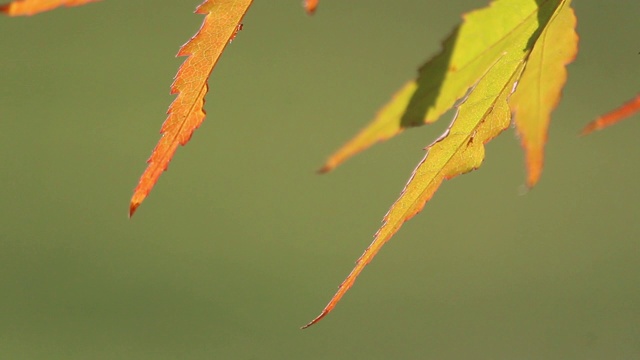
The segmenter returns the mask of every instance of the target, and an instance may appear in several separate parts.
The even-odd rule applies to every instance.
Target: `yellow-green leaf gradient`
[[[501,53],[515,49],[514,45],[532,46],[526,42],[534,31],[540,32],[544,27],[545,17],[550,16],[549,9],[555,8],[559,0],[501,0],[492,2],[489,7],[463,14],[463,23],[452,32],[443,43],[443,50],[420,68],[417,79],[405,84],[378,113],[372,122],[331,156],[319,171],[328,172],[350,157],[374,144],[388,139],[398,134],[405,128],[435,122],[441,115],[454,106],[455,102],[462,98],[470,87],[477,82],[484,72]],[[519,37],[529,32],[524,45]],[[542,22],[538,29],[538,21]]]
[[[524,149],[528,173],[527,180],[527,185],[532,188],[539,180],[543,166],[544,154],[544,147],[546,143],[551,113],[557,105],[561,97],[561,92],[567,78],[566,66],[575,58],[578,48],[578,36],[575,31],[576,19],[574,12],[567,6],[559,10],[553,19],[541,34],[528,58],[526,66],[518,85],[517,89],[510,99],[509,103],[514,115],[514,121]]]
[[[472,87],[470,92],[458,107],[457,114],[448,130],[427,149],[427,154],[414,171],[403,191],[383,219],[383,225],[377,232],[372,243],[358,260],[355,266],[323,311],[305,327],[313,325],[329,313],[353,284],[357,277],[387,241],[399,230],[403,223],[417,214],[432,197],[443,181],[478,168],[484,159],[484,145],[510,125],[511,111],[508,101],[522,73],[529,55],[542,32],[563,8],[569,6],[569,0],[497,0],[487,8],[472,12],[464,17],[464,22],[445,43],[445,50],[422,68],[416,82],[403,89],[381,113],[387,117],[377,117],[373,125],[377,135],[397,133],[403,126],[402,120],[406,114],[413,119],[434,119],[448,109]],[[429,75],[443,73],[443,80],[436,83]],[[427,89],[417,98],[422,89]],[[368,139],[376,138],[373,134]]]

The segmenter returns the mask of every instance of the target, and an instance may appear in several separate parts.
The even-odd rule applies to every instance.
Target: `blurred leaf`
[[[317,5],[318,7],[319,0],[305,0],[304,5],[306,12],[310,15],[314,14],[317,9]]]
[[[83,5],[91,2],[95,2],[100,0],[14,0],[16,1],[0,6],[0,11],[10,16],[28,16],[47,11],[63,6],[69,7]]]
[[[581,135],[586,135],[596,130],[600,130],[609,126],[613,125],[622,120],[634,114],[640,110],[640,93],[635,98],[624,104],[620,107],[609,112],[601,116],[597,119],[587,125],[582,131]]]
[[[204,104],[204,97],[208,90],[208,78],[226,46],[235,36],[240,27],[242,19],[253,0],[206,0],[197,8],[196,13],[206,15],[203,24],[197,34],[180,49],[178,56],[189,56],[179,69],[171,88],[171,93],[178,95],[169,108],[167,118],[162,126],[161,131],[162,136],[148,160],[148,166],[142,175],[131,199],[129,215],[132,215],[151,190],[160,176],[167,168],[170,161],[179,145],[185,145],[190,139],[195,129],[199,127],[205,117]]]

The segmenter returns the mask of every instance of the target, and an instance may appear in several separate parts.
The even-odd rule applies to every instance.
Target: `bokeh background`
[[[367,245],[429,143],[449,124],[450,115],[434,126],[415,129],[359,155],[328,175],[314,174],[326,157],[369,121],[381,105],[433,54],[464,12],[486,5],[486,1],[323,1],[315,17],[306,17],[299,1],[257,1],[245,18],[244,27],[215,70],[206,104],[208,118],[187,147],[180,148],[172,164],[132,220],[127,217],[128,201],[154,145],[170,101],[169,86],[181,60],[174,57],[180,45],[196,32],[203,18],[192,13],[199,1],[111,0],[26,18],[0,18],[0,359],[625,359],[640,358],[640,233],[638,185],[640,152],[638,117],[583,139],[576,135],[587,122],[633,97],[640,87],[640,1],[576,2],[582,46],[552,123],[543,178],[535,189],[525,192],[523,156],[512,129],[489,144],[482,169],[445,183],[427,207],[386,246],[331,315],[305,332],[298,328],[319,313]]]

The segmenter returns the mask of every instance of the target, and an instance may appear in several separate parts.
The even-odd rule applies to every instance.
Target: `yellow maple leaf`
[[[457,113],[451,125],[442,136],[427,148],[427,154],[414,171],[401,194],[385,216],[381,227],[376,233],[372,243],[358,260],[353,270],[341,284],[337,292],[320,314],[303,328],[315,324],[330,312],[354,283],[357,277],[383,246],[400,228],[404,223],[420,212],[444,181],[478,168],[484,159],[484,145],[508,127],[511,120],[511,109],[508,102],[517,85],[532,51],[537,45],[541,35],[558,19],[564,19],[564,12],[572,13],[569,0],[497,0],[488,7],[465,15],[463,24],[455,30],[445,43],[444,51],[423,67],[417,80],[405,86],[381,112],[371,125],[332,158],[339,161],[373,140],[391,136],[412,123],[406,123],[404,119],[415,121],[435,118],[451,107],[460,97],[469,92],[458,107]],[[436,81],[427,74],[440,75]],[[326,167],[335,165],[331,158]]]

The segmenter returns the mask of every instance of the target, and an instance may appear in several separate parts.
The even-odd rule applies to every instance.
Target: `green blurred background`
[[[154,145],[171,99],[168,86],[182,60],[174,57],[180,45],[196,32],[203,18],[192,13],[199,1],[109,0],[77,8],[59,10],[29,18],[0,18],[0,167],[0,359],[625,359],[640,358],[640,234],[638,177],[640,121],[636,118],[583,139],[576,135],[589,120],[633,97],[640,87],[640,1],[576,2],[582,46],[552,124],[543,180],[525,195],[523,156],[512,129],[488,145],[486,161],[480,170],[445,183],[429,205],[386,246],[331,315],[305,332],[298,328],[319,313],[367,245],[428,144],[448,125],[450,116],[431,127],[415,129],[359,155],[329,175],[314,174],[325,158],[372,118],[377,109],[433,54],[464,12],[486,5],[486,1],[322,1],[318,13],[309,19],[298,1],[257,1],[244,20],[244,29],[226,52],[213,75],[206,106],[208,117],[188,146],[180,149],[170,167],[133,219],[127,219],[128,201]]]

